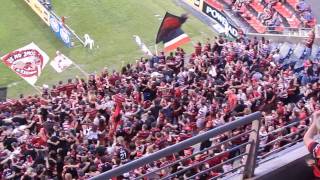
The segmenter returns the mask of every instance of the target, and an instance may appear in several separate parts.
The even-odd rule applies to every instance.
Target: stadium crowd
[[[279,11],[285,11],[280,8],[282,10],[277,10],[276,6],[281,6],[285,7],[286,1],[278,0],[258,0],[260,1],[252,0],[234,0],[232,4],[232,12],[236,12],[246,19],[251,19],[252,17],[249,6],[259,6],[253,9],[259,9],[257,13],[257,19],[264,25],[270,28],[279,27],[284,26],[283,22],[282,17],[289,21],[290,18],[282,15]],[[291,13],[291,19],[293,16],[298,18],[301,22],[300,26],[306,28],[313,28],[316,24],[316,19],[311,9],[310,4],[303,0],[297,0],[296,6],[291,8],[293,10],[287,9]],[[263,10],[259,10],[260,6],[263,6]],[[285,14],[287,13],[289,12],[285,12]]]
[[[79,78],[69,79],[67,83],[61,82],[49,89],[44,89],[41,96],[30,96],[8,101],[0,104],[0,176],[4,179],[67,179],[86,179],[176,143],[208,130],[222,125],[244,115],[257,111],[263,111],[262,126],[260,132],[262,153],[266,153],[295,139],[290,137],[273,145],[262,146],[276,138],[298,130],[309,123],[306,119],[313,111],[320,110],[320,85],[319,80],[320,66],[318,61],[305,61],[302,72],[297,72],[291,67],[282,69],[279,49],[272,50],[269,40],[255,38],[251,39],[244,37],[232,42],[222,37],[217,37],[203,45],[199,42],[195,47],[195,51],[189,56],[180,48],[166,56],[163,52],[147,60],[143,58],[122,68],[121,72],[110,71],[106,68],[99,74],[91,75],[87,80]],[[192,153],[195,148],[189,148],[184,151],[140,168],[124,175],[119,179],[130,179],[165,165]],[[203,154],[152,175],[156,179],[167,175],[210,156]],[[233,152],[208,161],[205,165],[179,174],[176,178],[190,177],[201,169],[213,166],[236,155]],[[231,136],[243,132],[245,127],[201,143],[201,150],[224,140]],[[246,141],[248,136],[215,148],[210,153],[215,154],[231,148],[235,145]],[[299,122],[299,124],[276,135],[268,135],[267,133],[292,122]],[[214,170],[201,177],[205,179],[216,175],[231,167],[224,166],[222,169]]]

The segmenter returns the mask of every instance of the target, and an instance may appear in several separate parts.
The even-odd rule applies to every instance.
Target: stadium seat
[[[315,26],[317,22],[316,18],[313,19],[313,20],[307,23],[307,26],[310,27],[314,27]]]
[[[222,4],[219,2],[215,0],[207,0],[207,3],[214,7],[215,8],[220,11],[223,11],[224,8]]]
[[[290,18],[293,14],[292,12],[285,7],[284,7],[282,3],[278,2],[274,7],[275,10],[284,17],[286,18]]]
[[[294,14],[291,18],[287,18],[288,24],[289,22],[290,27],[294,28],[298,28],[301,24],[301,22]]]
[[[277,32],[283,32],[285,28],[283,25],[281,25],[275,28],[276,33]]]
[[[303,57],[304,54],[303,54],[305,50],[305,48],[306,48],[304,44],[299,43],[295,48],[294,47],[293,53],[295,56],[296,57],[299,59]]]
[[[290,44],[286,42],[287,43],[283,43],[280,47],[280,53],[281,59],[285,59],[289,57],[290,55],[290,51],[292,51],[291,44]]]
[[[252,7],[256,12],[261,13],[264,11],[264,7],[258,0],[254,0],[249,4],[251,8]]]
[[[294,65],[294,71],[298,73],[304,69],[304,60],[302,59],[298,60],[297,60]]]
[[[295,12],[290,11],[290,9],[286,8],[282,3],[278,2],[275,6],[273,6],[276,11],[287,20],[287,21],[290,26],[290,27],[294,28],[298,28],[300,26],[301,22],[297,17],[296,18]]]
[[[279,44],[277,43],[272,42],[274,43],[270,43],[270,46],[271,52],[275,51],[277,51],[275,50],[279,48]]]
[[[320,58],[320,46],[315,45],[314,44],[312,48],[311,59],[316,59]]]
[[[295,9],[296,5],[299,1],[300,0],[286,0],[286,1],[289,5]]]
[[[265,33],[266,31],[266,27],[253,15],[248,11],[246,12],[249,14],[249,18],[244,18],[248,23],[252,27],[259,33]]]

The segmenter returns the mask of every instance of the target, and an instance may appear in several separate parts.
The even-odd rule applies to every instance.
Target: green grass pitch
[[[86,49],[81,46],[70,48],[66,48],[54,35],[49,28],[23,0],[1,0],[0,7],[0,56],[30,43],[34,42],[43,50],[48,54],[51,60],[55,55],[55,51],[59,50],[79,65],[86,71],[90,73],[99,72],[102,68],[106,66],[110,69],[118,69],[122,63],[134,62],[135,60],[143,55],[133,40],[133,35],[138,35],[147,46],[154,52],[154,45],[155,37],[163,16],[166,11],[179,15],[186,12],[180,7],[179,7],[170,0],[62,0],[52,0],[53,6],[55,11],[58,15],[67,17],[66,22],[78,35],[82,36],[87,32],[95,41],[95,45],[100,47],[92,50]],[[33,87],[28,84],[9,69],[2,63],[0,63],[0,87],[9,86],[8,93],[8,97],[16,97],[22,93],[26,95],[35,93]],[[212,38],[214,34],[207,26],[191,15],[189,19],[183,26],[184,31],[191,37],[193,42],[204,41],[208,38]],[[60,80],[65,80],[82,74],[79,70],[73,67],[60,74],[56,73],[48,63],[43,72],[36,85],[41,86],[47,84],[51,85],[56,83]],[[182,47],[189,53],[192,49],[192,42]]]

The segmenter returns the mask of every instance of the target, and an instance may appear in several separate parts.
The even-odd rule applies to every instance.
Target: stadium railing
[[[262,35],[269,36],[277,36],[294,37],[307,37],[309,32],[313,29],[311,28],[301,28],[285,27],[281,27],[281,31],[278,30],[279,27],[275,26],[264,26],[267,30],[265,34]],[[320,25],[316,25],[318,26],[315,26],[316,37],[320,37],[320,31],[319,27]],[[246,33],[250,35],[261,35],[258,33],[254,33],[247,31]]]
[[[303,140],[303,133],[307,131],[308,127],[307,125],[299,127],[300,122],[292,122],[292,123],[274,130],[267,133],[267,136],[277,135],[275,134],[280,133],[283,131],[290,131],[290,128],[295,127],[298,129],[294,132],[291,132],[283,136],[279,136],[273,140],[259,147],[257,160],[258,164],[260,164],[271,159],[267,157],[276,158],[276,155],[275,157],[271,157],[272,155],[289,147]],[[289,138],[289,142],[282,146],[275,148],[268,152],[263,154],[262,151],[264,150],[260,148],[265,148],[265,147],[274,145],[275,143],[279,143],[282,141],[288,141]],[[310,122],[310,116],[306,118],[301,121],[305,121],[309,120]],[[296,136],[295,138],[290,140],[292,137]]]
[[[206,173],[221,167],[227,164],[233,164],[233,167],[227,171],[223,171],[211,179],[216,179],[237,171],[242,173],[244,179],[253,177],[256,165],[256,161],[259,145],[259,133],[261,114],[259,111],[240,118],[236,120],[203,133],[190,138],[181,142],[165,148],[158,151],[115,168],[90,179],[93,180],[104,180],[119,176],[143,166],[154,163],[158,160],[180,152],[192,146],[198,145],[203,142],[221,135],[225,133],[229,133],[233,130],[243,127],[250,127],[250,129],[244,128],[246,131],[240,134],[232,136],[230,138],[199,151],[185,157],[178,156],[177,160],[171,163],[157,169],[152,170],[134,179],[143,179],[155,175],[162,170],[167,169],[191,158],[195,158],[196,156],[201,154],[205,156],[205,158],[199,161],[170,174],[165,175],[167,176],[155,178],[158,179],[171,179],[175,176],[183,173],[193,168],[203,169],[196,174],[194,174],[187,179],[193,179]],[[226,149],[219,153],[215,154],[211,150],[224,144],[225,145],[235,140],[244,136],[248,138],[248,141],[231,147],[230,149]],[[234,156],[210,167],[200,168],[199,167],[204,167],[204,164],[214,159],[221,159],[221,157],[232,152],[237,152]]]

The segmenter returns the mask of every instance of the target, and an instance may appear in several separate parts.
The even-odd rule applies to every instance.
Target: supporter
[[[300,14],[300,18],[302,22],[304,27],[313,27],[312,21],[313,22],[315,18],[313,14],[311,14],[313,13],[309,11],[305,11]]]
[[[304,0],[300,0],[296,5],[296,11],[297,9],[298,13],[301,13],[307,11],[311,11],[311,9],[309,5],[310,4],[307,4]]]
[[[0,154],[0,169],[2,179],[14,178],[27,179],[40,177],[62,179],[86,179],[152,153],[206,131],[220,126],[237,118],[255,111],[263,111],[263,126],[260,130],[262,155],[296,140],[296,136],[268,145],[276,137],[298,132],[310,124],[307,118],[311,113],[320,109],[320,87],[318,82],[319,72],[319,64],[305,61],[303,72],[294,73],[294,69],[281,67],[281,58],[279,50],[272,50],[268,40],[256,38],[231,42],[221,36],[202,45],[198,42],[193,53],[189,58],[181,48],[168,56],[161,52],[159,56],[153,55],[151,62],[141,58],[134,64],[123,67],[121,73],[111,72],[106,68],[99,74],[90,75],[88,80],[77,78],[68,80],[66,84],[60,82],[51,88],[44,90],[41,96],[27,97],[2,103],[0,107]],[[218,154],[248,140],[248,137],[243,137],[222,146],[215,147],[208,153],[200,154],[196,158],[181,162],[178,166],[172,169],[167,168],[151,176],[156,178],[171,174],[201,160],[211,158],[206,165],[179,173],[178,177],[190,177],[203,168],[211,167],[237,155],[240,151],[224,153],[219,157],[213,157],[213,154]],[[182,158],[195,151],[191,150],[178,153],[123,175],[134,178]],[[229,134],[222,134],[200,144],[201,150],[212,146],[244,131],[245,128],[235,130]],[[224,172],[223,170],[230,169],[233,163],[229,163],[221,169],[216,169],[207,173],[205,177],[213,177]],[[278,134],[273,131],[292,122],[298,122],[299,124]]]
[[[315,178],[319,178],[320,177],[319,160],[319,148],[318,144],[314,139],[315,135],[316,136],[319,129],[320,111],[315,111],[317,112],[314,112],[312,119],[313,120],[311,125],[308,130],[305,134],[303,139],[306,147],[307,147],[313,159],[312,160],[307,163],[312,166],[313,171]]]
[[[261,20],[262,24],[267,25],[270,20],[271,22],[269,23],[271,23],[273,18],[275,14],[275,11],[272,5],[270,3],[266,8],[265,7],[263,12],[258,14],[258,19]],[[276,15],[275,18],[277,17]]]

